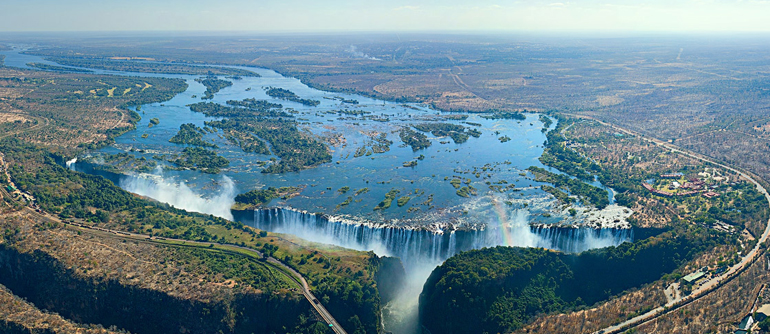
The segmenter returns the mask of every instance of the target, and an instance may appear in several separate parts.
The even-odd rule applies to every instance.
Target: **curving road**
[[[80,224],[62,221],[55,217],[44,213],[39,213],[27,207],[32,214],[65,224],[87,232],[99,231],[112,234],[113,237],[116,237],[171,246],[197,245],[197,247],[208,247],[213,244],[219,246],[215,249],[222,251],[243,255],[231,249],[238,249],[253,253],[258,257],[265,258],[267,262],[276,267],[277,271],[299,285],[303,295],[335,333],[340,334],[347,334],[336,320],[312,293],[308,284],[304,277],[297,271],[276,259],[272,257],[267,257],[260,251],[250,248],[241,246],[208,242],[191,241],[182,239],[166,238],[158,238],[147,235],[107,229],[101,228],[95,228]],[[179,242],[184,245],[177,245],[168,242]]]
[[[277,272],[283,275],[299,285],[303,295],[329,326],[336,334],[347,334],[346,332],[335,319],[314,295],[310,290],[309,284],[301,274],[292,268],[272,257],[267,257],[261,252],[255,249],[241,246],[217,243],[193,241],[181,239],[165,238],[156,238],[148,235],[100,228],[96,228],[71,222],[63,221],[55,216],[43,211],[39,211],[28,206],[24,206],[23,210],[27,211],[27,213],[44,221],[55,222],[61,223],[72,228],[89,233],[102,233],[114,237],[133,240],[134,241],[147,242],[169,246],[175,246],[208,247],[213,244],[218,245],[216,249],[222,251],[239,255],[244,255],[232,249],[236,249],[252,253],[260,258],[265,258],[268,263],[277,269]],[[3,167],[4,172],[8,170],[3,158],[3,154],[0,152],[0,163]],[[0,191],[0,195],[12,198],[3,187]],[[169,242],[177,242],[182,244],[174,244]]]
[[[766,228],[753,249],[742,258],[740,262],[731,267],[720,276],[707,282],[687,296],[678,300],[668,302],[664,305],[622,322],[595,332],[596,334],[617,333],[653,320],[673,310],[688,304],[709,294],[731,279],[738,275],[761,255],[762,244],[766,242],[770,234],[770,220],[768,220]],[[636,132],[608,123],[599,120],[589,116],[577,115],[569,115],[577,118],[588,119],[612,128],[619,132],[635,136],[672,151],[696,159],[716,165],[736,173],[753,183],[764,196],[770,205],[770,195],[764,187],[749,174],[699,154],[687,151],[671,144],[655,138],[648,137]]]

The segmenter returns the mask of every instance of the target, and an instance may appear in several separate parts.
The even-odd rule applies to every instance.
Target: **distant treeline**
[[[194,66],[185,64],[154,62],[131,60],[112,60],[101,58],[54,57],[46,59],[64,65],[114,71],[135,72],[169,74],[208,75],[243,76],[259,77],[260,75],[254,72],[240,69],[211,66]]]
[[[47,64],[43,63],[36,63],[28,63],[25,65],[32,67],[44,70],[55,71],[66,72],[70,72],[89,73],[94,71],[86,69],[77,68],[60,66]]]

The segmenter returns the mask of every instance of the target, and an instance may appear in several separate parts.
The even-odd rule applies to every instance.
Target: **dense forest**
[[[9,171],[12,179],[20,189],[34,195],[42,209],[68,219],[77,218],[94,225],[164,237],[247,246],[264,251],[297,270],[307,278],[317,296],[325,302],[331,300],[327,306],[344,328],[358,329],[360,333],[378,333],[381,327],[379,318],[380,298],[373,276],[380,268],[371,264],[374,254],[337,249],[327,254],[322,250],[306,246],[300,248],[280,235],[255,230],[238,223],[203,214],[191,213],[156,202],[142,199],[123,190],[101,177],[70,171],[56,163],[62,159],[43,149],[13,140],[7,139],[0,143],[0,149],[11,166]],[[256,284],[261,282],[259,277],[239,274],[240,270],[230,270],[237,262],[226,260],[227,265],[222,269],[244,284]],[[211,256],[198,254],[211,267],[225,263]],[[191,146],[190,150],[205,150]],[[100,285],[95,288],[101,291]]]
[[[576,177],[582,180],[593,180],[593,174],[599,174],[602,170],[601,166],[590,160],[582,156],[575,151],[567,147],[566,140],[562,134],[562,131],[573,123],[561,117],[559,122],[554,130],[550,131],[546,134],[547,139],[544,151],[542,155],[539,159],[543,164],[557,169],[565,173]]]
[[[536,175],[536,181],[551,183],[558,188],[569,191],[569,193],[578,197],[584,204],[593,206],[601,210],[609,204],[609,196],[608,191],[586,183],[580,180],[572,178],[567,175],[554,173],[538,167],[532,166],[526,169]],[[549,191],[553,194],[555,192]]]
[[[498,333],[507,332],[520,328],[538,314],[553,312],[563,312],[592,305],[625,291],[659,279],[664,275],[674,272],[679,266],[717,245],[734,241],[729,235],[714,230],[683,225],[672,231],[632,243],[588,251],[578,254],[566,254],[543,249],[508,247],[501,246],[465,252],[451,258],[434,270],[425,284],[420,299],[420,322],[433,333]]]

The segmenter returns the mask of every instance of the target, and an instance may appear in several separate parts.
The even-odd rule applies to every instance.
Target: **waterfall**
[[[430,231],[423,229],[410,229],[390,227],[381,227],[358,223],[339,222],[325,215],[311,213],[290,209],[270,208],[254,210],[251,222],[248,216],[240,217],[245,223],[259,229],[280,233],[291,234],[310,241],[331,244],[354,249],[367,251],[372,250],[379,255],[399,257],[408,269],[412,265],[425,262],[440,263],[458,252],[501,245],[529,247],[540,247],[574,253],[594,248],[610,246],[633,240],[633,231],[629,229],[600,229],[584,227],[564,227],[530,226],[527,222],[527,213],[515,212],[508,224],[500,226],[491,226],[484,230],[464,230],[441,232]],[[509,234],[509,242],[505,241]]]
[[[65,163],[66,168],[73,170],[75,170],[74,164],[77,162],[78,158],[76,157],[70,160],[67,160]]]
[[[367,224],[343,222],[322,214],[315,214],[292,209],[270,208],[244,212],[234,212],[235,219],[259,229],[280,233],[292,234],[307,240],[367,251],[372,250],[380,256],[392,256],[400,258],[406,270],[406,282],[393,301],[383,306],[383,317],[385,329],[390,332],[402,334],[420,333],[418,318],[418,298],[425,282],[434,268],[453,255],[463,251],[501,245],[547,248],[567,252],[579,252],[593,248],[610,246],[633,240],[633,229],[600,229],[584,227],[529,226],[529,212],[525,210],[514,211],[505,221],[490,222],[484,230],[431,231],[423,229],[372,226]]]

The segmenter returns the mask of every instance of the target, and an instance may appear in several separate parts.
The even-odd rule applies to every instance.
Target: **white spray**
[[[66,168],[74,171],[75,170],[74,165],[76,163],[78,159],[79,158],[75,157],[74,158],[65,162]]]
[[[205,198],[191,189],[184,182],[179,182],[172,178],[166,179],[163,175],[163,171],[157,168],[154,174],[144,174],[140,176],[129,176],[121,179],[120,187],[130,192],[149,197],[154,199],[171,205],[177,208],[189,211],[210,214],[227,219],[234,220],[230,209],[234,202],[234,198],[236,194],[236,189],[232,179],[223,175],[220,180],[220,189],[215,195]]]

